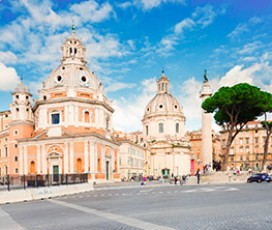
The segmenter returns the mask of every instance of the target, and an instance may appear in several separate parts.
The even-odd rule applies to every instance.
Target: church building
[[[5,152],[0,159],[1,174],[17,175],[40,174],[63,174],[88,173],[89,180],[120,180],[118,158],[119,160],[119,148],[120,144],[111,137],[112,123],[112,115],[114,111],[111,101],[106,96],[102,84],[92,71],[88,68],[86,58],[86,48],[76,36],[73,29],[72,35],[62,44],[62,53],[60,65],[52,71],[48,78],[43,82],[42,87],[38,92],[38,99],[32,102],[32,95],[22,81],[20,82],[12,94],[13,99],[10,105],[10,111],[1,113],[1,120],[9,119],[8,128],[4,127],[0,130],[1,147]]]
[[[185,118],[182,107],[178,101],[170,92],[170,81],[165,75],[163,70],[161,77],[157,82],[157,93],[146,106],[142,121],[143,127],[143,132],[146,150],[149,153],[147,157],[149,175],[160,176],[165,176],[165,177],[173,175],[178,176],[191,173],[191,167],[190,144],[189,139],[186,135],[185,126]]]

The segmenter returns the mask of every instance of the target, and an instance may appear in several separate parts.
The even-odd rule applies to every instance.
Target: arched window
[[[89,123],[90,121],[90,114],[87,110],[84,114],[84,121],[85,123]]]
[[[176,123],[176,133],[179,133],[179,123]]]
[[[34,174],[35,172],[35,162],[33,161],[31,161],[30,166],[30,174]]]
[[[76,169],[77,173],[82,173],[83,171],[82,162],[81,158],[78,158],[76,164]]]
[[[77,54],[77,48],[74,49],[74,54]]]
[[[146,124],[146,135],[150,134],[149,133],[148,130],[148,126]]]
[[[163,123],[159,123],[158,126],[159,124],[159,133],[163,133],[164,132],[164,128]]]
[[[72,50],[73,51],[71,47],[70,48],[70,54],[72,54]]]

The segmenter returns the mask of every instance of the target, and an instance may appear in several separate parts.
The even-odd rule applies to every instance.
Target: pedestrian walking
[[[175,176],[174,179],[175,185],[176,185],[178,180],[177,176]]]
[[[195,175],[197,178],[197,184],[201,183],[200,182],[200,169],[198,169]]]

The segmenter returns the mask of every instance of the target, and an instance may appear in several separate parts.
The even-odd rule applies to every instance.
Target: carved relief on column
[[[70,147],[70,173],[74,173],[75,172],[74,167],[74,148],[73,150],[74,145],[73,147],[73,142],[71,142],[69,143]]]
[[[88,154],[89,156],[88,151],[88,141],[84,141],[84,171],[85,173],[88,172]]]

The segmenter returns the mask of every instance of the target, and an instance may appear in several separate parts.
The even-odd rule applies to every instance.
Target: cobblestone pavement
[[[159,229],[163,230],[184,229],[272,229],[272,200],[271,196],[272,184],[265,183],[259,184],[252,184],[212,185],[198,185],[193,186],[167,185],[159,186],[155,185],[141,186],[137,184],[111,187],[100,187],[91,192],[68,196],[64,196],[49,200],[37,201],[13,204],[3,205],[0,214],[0,229],[35,229],[127,229],[150,229],[154,230]]]

